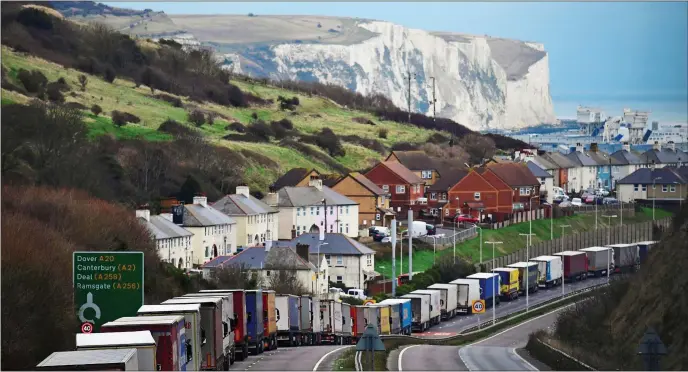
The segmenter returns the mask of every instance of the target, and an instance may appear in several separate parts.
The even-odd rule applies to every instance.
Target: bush
[[[239,122],[234,122],[230,124],[224,129],[235,131],[239,133],[245,133],[247,129],[246,130],[246,126],[245,126]]]
[[[227,91],[229,103],[231,106],[238,107],[244,107],[248,106],[246,97],[240,88],[232,84],[228,84],[228,88]]]
[[[103,76],[105,81],[110,82],[108,83],[113,83],[117,76],[115,70],[111,67],[113,66],[107,66],[105,69]]]
[[[363,124],[372,125],[376,125],[373,121],[364,117],[356,117],[352,118],[352,121]]]
[[[346,153],[339,139],[336,135],[331,129],[326,127],[327,128],[323,128],[317,137],[316,142],[318,146],[327,151],[331,157],[339,156],[344,156]]]
[[[255,112],[254,111],[251,115],[251,118],[255,120],[259,119],[258,118],[258,114]]]
[[[388,134],[388,130],[385,128],[380,128],[378,132],[378,137],[382,139],[386,139]]]
[[[98,116],[103,111],[101,107],[99,105],[95,104],[91,107],[91,111],[94,115]]]
[[[272,121],[270,124],[270,127],[273,132],[276,139],[282,139],[286,137],[288,133],[288,131],[276,121]]]
[[[187,113],[189,122],[190,122],[197,126],[198,127],[202,126],[205,122],[205,116],[203,112],[197,109]]]
[[[171,104],[175,107],[181,107],[184,105],[183,104],[182,100],[178,97],[173,96],[166,94],[157,94],[159,95],[155,95],[155,98],[165,101]]]
[[[118,126],[122,126],[128,123],[139,123],[141,119],[130,113],[113,110],[111,114],[112,120],[114,124]]]
[[[262,120],[257,120],[251,124],[248,128],[248,132],[253,135],[264,140],[266,142],[270,140],[270,137],[275,135],[271,127]]]
[[[17,77],[27,91],[31,93],[38,93],[44,89],[47,85],[48,81],[44,74],[40,71],[36,70],[29,71],[24,69],[20,69],[18,73]]]
[[[201,135],[193,129],[186,126],[172,119],[168,119],[160,125],[157,130],[160,132],[169,133],[176,137],[196,137]]]
[[[68,103],[64,103],[63,107],[64,106],[71,109],[78,110],[86,110],[87,108],[87,107],[80,103],[76,102],[66,102]]]
[[[28,7],[21,10],[17,15],[17,21],[22,24],[29,27],[33,27],[44,30],[51,30],[53,27],[53,21],[54,17],[41,10],[32,7]]]
[[[81,86],[81,90],[84,91],[86,90],[86,87],[88,83],[88,79],[87,78],[84,74],[80,74],[78,78],[79,82]]]
[[[295,96],[290,99],[282,96],[278,96],[278,100],[279,104],[281,110],[288,110],[293,111],[300,103],[298,97]]]
[[[65,99],[63,94],[62,93],[59,85],[54,83],[49,83],[46,89],[46,95],[47,97],[50,101],[59,103],[64,102]]]

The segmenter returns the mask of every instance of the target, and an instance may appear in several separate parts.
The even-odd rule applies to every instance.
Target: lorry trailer
[[[441,291],[433,289],[426,289],[424,290],[416,290],[411,292],[411,294],[419,294],[426,295],[430,296],[430,321],[431,325],[435,325],[440,324],[441,320],[441,303],[440,305],[441,297]]]
[[[94,350],[65,351],[54,352],[36,366],[36,370],[65,371],[102,371],[106,370],[115,371],[135,371],[140,370],[138,364],[137,350],[133,348],[124,348],[120,349]]]
[[[514,268],[497,268],[492,270],[492,272],[498,274],[500,277],[501,286],[500,284],[500,295],[502,299],[507,300],[513,300],[518,298],[519,290],[519,273],[518,269]]]
[[[492,273],[476,273],[466,277],[466,279],[478,280],[480,291],[480,299],[484,300],[486,308],[492,307],[494,301],[494,305],[500,305],[500,278],[498,274]]]
[[[614,272],[626,272],[638,270],[640,262],[638,252],[638,244],[614,244],[607,246],[613,248],[614,253],[613,256],[615,265],[614,268]]]
[[[447,320],[452,318],[456,315],[457,311],[458,300],[457,299],[459,287],[457,284],[442,284],[438,283],[429,286],[428,289],[437,289],[441,291],[441,297],[440,301],[441,309],[441,314],[442,320]]]
[[[323,330],[322,337],[322,342],[334,345],[340,344],[343,336],[343,326],[344,318],[342,312],[342,303],[335,300],[326,300],[320,300],[320,311]]]
[[[380,309],[376,307],[357,305],[351,305],[352,329],[352,338],[357,341],[362,335],[368,324],[374,325],[380,333],[379,325]]]
[[[153,371],[157,370],[156,356],[157,352],[156,342],[150,331],[98,333],[87,334],[83,333],[76,334],[76,347],[77,351],[84,350],[105,350],[135,348],[137,352],[138,366],[139,370],[148,371]]]
[[[657,244],[657,241],[642,241],[644,242],[639,242],[637,243],[639,260],[641,264],[645,262],[648,256],[650,249]]]
[[[614,267],[613,251],[612,248],[606,247],[589,247],[578,250],[586,254],[588,265],[588,276],[601,277],[599,276],[607,275],[608,271],[613,271]]]
[[[411,335],[412,319],[411,299],[407,298],[395,298],[393,299],[387,299],[379,303],[382,304],[390,304],[392,313],[392,332],[395,334],[400,334]]]
[[[264,349],[264,315],[262,289],[256,290],[245,290],[246,302],[247,326],[248,344],[254,351],[254,356],[263,353]]]
[[[234,334],[237,356],[241,355],[239,360],[243,360],[247,358],[249,353],[249,349],[247,327],[246,294],[243,289],[220,289],[218,290],[202,290],[198,293],[209,295],[231,295],[234,312],[233,318],[236,325]]]
[[[587,278],[588,264],[587,256],[585,252],[575,251],[566,251],[557,253],[552,255],[562,257],[564,267],[563,278],[566,282],[572,282],[576,280],[583,280]]]
[[[430,296],[418,294],[409,294],[401,296],[402,299],[407,298],[411,300],[412,318],[412,331],[423,332],[430,327]]]
[[[343,343],[347,344],[351,343],[353,335],[353,320],[351,316],[351,309],[352,305],[346,303],[342,303],[342,331]]]
[[[294,295],[276,295],[275,300],[275,305],[277,316],[277,341],[289,346],[301,346],[301,320],[299,307],[300,303],[299,297]]]
[[[373,307],[377,308],[378,322],[377,326],[380,335],[391,335],[391,326],[392,322],[391,315],[391,309],[389,304],[383,304],[379,303],[377,304],[369,304],[365,306],[369,307]]]
[[[538,263],[538,272],[539,270],[538,285],[541,287],[547,288],[560,285],[562,282],[562,259],[558,256],[539,256],[529,260]]]
[[[276,321],[275,298],[275,291],[271,290],[263,290],[263,308],[264,330],[265,350],[273,350],[277,349],[277,328]]]
[[[231,317],[233,308],[227,304],[228,299],[216,296],[214,297],[180,297],[164,301],[160,306],[166,306],[196,304],[201,304],[201,341],[200,345],[202,357],[200,364],[200,370],[217,370],[218,368],[227,369],[223,367],[227,363],[231,365],[237,355],[235,348],[235,339],[232,327],[234,323]]]
[[[457,279],[449,283],[454,284],[458,286],[457,303],[457,313],[472,314],[472,306],[473,302],[481,299],[480,284],[478,280],[472,279]]]
[[[528,288],[528,293],[532,293],[537,292],[539,288],[538,283],[538,264],[535,262],[518,262],[513,264],[507,265],[507,267],[516,268],[519,270],[519,285],[520,293],[525,294]],[[527,269],[527,275],[525,274]]]

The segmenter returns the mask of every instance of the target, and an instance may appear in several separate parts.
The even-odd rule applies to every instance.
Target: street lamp
[[[606,218],[608,218],[608,229],[607,227],[608,233],[608,245],[612,244],[611,243],[610,239],[611,223],[611,218],[615,218],[618,216],[616,215],[604,215],[601,217]]]
[[[565,278],[563,277],[564,273],[564,259],[563,254],[561,258],[562,266],[561,270],[562,272],[562,297],[566,296],[565,295]],[[561,239],[562,243],[562,254],[564,251],[564,240],[565,242],[564,233],[564,229],[568,227],[571,227],[571,225],[560,225],[560,226],[562,230],[562,235]]]
[[[655,209],[656,191],[656,180],[661,179],[663,178],[661,177],[655,177],[657,178],[653,178],[653,205],[652,210],[653,222],[655,219]]]
[[[484,243],[493,245],[492,246],[492,270],[494,270],[495,266],[495,245],[499,244],[503,244],[503,242],[499,241],[494,242],[492,241],[487,241]],[[498,293],[496,290],[495,292],[493,287],[493,302],[492,306],[493,310],[493,325],[497,324],[496,323],[496,313],[495,306],[496,308],[495,302],[495,298]]]
[[[529,260],[529,250],[531,243],[532,236],[536,235],[531,233],[528,234],[522,233],[518,235],[527,236],[527,245],[526,262],[527,264],[524,270],[524,273],[526,277],[526,312],[528,311],[529,307],[529,264],[528,266]]]
[[[456,261],[456,226],[458,223],[457,213],[454,213],[452,224],[454,232],[453,239],[453,262],[455,265]],[[457,209],[458,211],[459,203],[459,197],[454,198],[457,202]]]

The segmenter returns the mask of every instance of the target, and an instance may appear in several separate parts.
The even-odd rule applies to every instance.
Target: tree
[[[386,139],[388,134],[388,130],[385,128],[380,128],[378,132],[378,134],[379,138],[384,139]]]
[[[202,126],[205,122],[205,116],[202,111],[196,109],[188,113],[188,120],[192,123],[198,127]]]
[[[484,136],[475,133],[471,133],[464,136],[460,139],[459,144],[469,155],[469,164],[471,165],[482,164],[483,160],[493,157],[496,150],[495,142],[490,137]]]
[[[86,91],[86,88],[88,81],[87,77],[83,74],[80,74],[78,78],[81,88],[82,91]]]
[[[298,279],[297,270],[278,270],[272,271],[271,269],[270,274],[267,280],[267,286],[278,294],[290,294],[298,296],[308,294],[309,292],[308,288]]]
[[[95,104],[91,107],[91,111],[94,115],[98,116],[103,111],[101,107],[99,105]]]
[[[247,265],[243,264],[232,264],[215,269],[212,273],[212,279],[219,288],[238,289],[254,289],[259,288],[261,283],[257,275],[251,271]]]

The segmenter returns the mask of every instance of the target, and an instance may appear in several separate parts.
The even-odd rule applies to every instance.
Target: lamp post
[[[487,241],[484,243],[493,245],[492,246],[492,270],[494,270],[495,266],[495,245],[504,243],[500,241],[492,242],[494,241]],[[499,291],[495,291],[493,287],[493,294],[492,298],[493,302],[492,306],[493,310],[493,325],[496,324],[496,311],[495,298]]]
[[[522,233],[518,235],[524,236],[528,237],[527,238],[526,262],[527,264],[524,270],[524,273],[526,277],[526,313],[529,309],[529,268],[528,264],[529,254],[529,250],[531,243],[532,236],[536,234],[531,233],[527,234]]]
[[[454,213],[452,224],[454,232],[453,239],[453,262],[455,265],[456,261],[456,226],[458,223],[457,213]],[[459,197],[454,198],[457,202],[457,209],[458,211],[459,203]]]
[[[483,261],[483,257],[482,252],[483,248],[482,233],[482,228],[480,227],[476,224],[474,224],[474,228],[475,226],[478,230],[479,228],[479,233],[480,251],[480,263],[482,266]]]
[[[653,193],[653,199],[652,216],[654,222],[655,220],[655,209],[656,191],[656,180],[662,179],[662,177],[655,177],[657,178],[653,178],[653,189],[652,187]]]
[[[616,215],[604,215],[601,217],[606,218],[608,218],[608,239],[608,245],[612,244],[611,243],[610,239],[611,223],[611,218],[615,218],[618,216]]]
[[[563,276],[564,272],[564,259],[562,255],[561,259],[562,265],[562,297],[566,296],[565,295],[565,281]],[[563,254],[564,250],[564,240],[565,242],[564,233],[564,229],[568,227],[572,227],[569,225],[560,225],[560,226],[562,230],[562,235],[561,239],[562,243],[562,249],[561,251]]]

